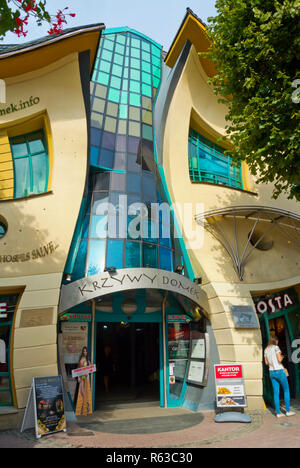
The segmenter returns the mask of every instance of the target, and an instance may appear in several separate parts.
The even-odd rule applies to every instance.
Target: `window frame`
[[[13,199],[25,198],[32,195],[37,195],[47,193],[49,184],[49,175],[50,171],[49,164],[49,151],[46,137],[43,127],[34,131],[19,135],[9,137],[9,141],[11,152],[13,164],[14,178],[14,192]],[[15,164],[15,160],[24,159],[27,158],[29,162],[30,184],[30,190],[29,195],[17,196],[16,197],[17,183]],[[47,161],[46,166],[46,170],[45,187],[43,191],[35,192],[33,191],[34,179],[34,174],[32,161],[32,157],[37,156],[42,154],[46,154],[46,159]],[[39,133],[44,146],[44,151],[31,152],[30,149],[29,142],[30,136],[34,135]],[[27,154],[20,156],[15,156],[13,147],[15,139],[16,140],[20,138],[24,138],[27,150]]]
[[[189,172],[191,182],[209,183],[237,189],[244,190],[242,164],[238,165],[233,165],[231,156],[224,154],[225,149],[224,149],[213,142],[204,137],[191,127],[189,131],[188,146]],[[221,161],[227,165],[227,175],[216,170],[206,170],[201,168],[201,161],[205,159],[201,157],[200,150],[216,159]],[[196,158],[196,167],[194,167],[195,160]],[[196,151],[196,155],[192,154]]]

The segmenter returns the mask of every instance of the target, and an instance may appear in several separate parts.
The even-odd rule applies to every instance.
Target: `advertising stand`
[[[244,413],[244,409],[247,405],[246,398],[242,365],[238,364],[232,365],[214,365],[215,374],[216,396],[216,400],[217,414],[215,418],[215,422],[251,422],[251,417]]]
[[[21,433],[27,429],[35,428],[36,438],[40,438],[45,435],[63,431],[66,432],[66,425],[64,397],[62,378],[60,375],[56,376],[37,378],[33,378],[21,429]]]

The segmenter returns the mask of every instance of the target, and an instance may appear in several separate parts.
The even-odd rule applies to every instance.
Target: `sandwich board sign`
[[[215,365],[215,376],[216,390],[217,408],[244,408],[247,406],[244,382],[243,371],[242,365],[238,364],[232,365]]]
[[[40,438],[45,435],[63,431],[66,432],[66,423],[62,376],[54,376],[38,378],[33,378],[21,429],[21,433],[27,429],[35,428],[36,438]]]

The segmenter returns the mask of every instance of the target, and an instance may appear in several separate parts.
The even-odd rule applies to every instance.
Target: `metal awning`
[[[279,230],[287,239],[300,249],[300,214],[274,207],[247,205],[235,206],[212,210],[207,211],[196,215],[196,221],[206,229],[219,240],[230,256],[233,262],[239,278],[242,282],[244,275],[244,269],[251,255],[255,249],[264,250],[269,250],[273,245],[273,241],[268,239],[268,235],[275,229]],[[249,234],[245,241],[240,239],[239,232],[240,225],[246,220],[252,223]],[[228,220],[231,221],[228,230]]]

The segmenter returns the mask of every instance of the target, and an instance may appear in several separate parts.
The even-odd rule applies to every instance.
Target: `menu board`
[[[222,408],[230,408],[247,407],[246,398],[244,384],[243,372],[242,365],[215,365],[216,399],[217,397],[217,407]]]
[[[32,384],[24,416],[21,432],[29,428],[35,427],[36,437],[39,438],[42,436],[62,431],[66,431],[66,421],[64,408],[63,385],[61,376],[50,376],[52,377],[33,378]]]

